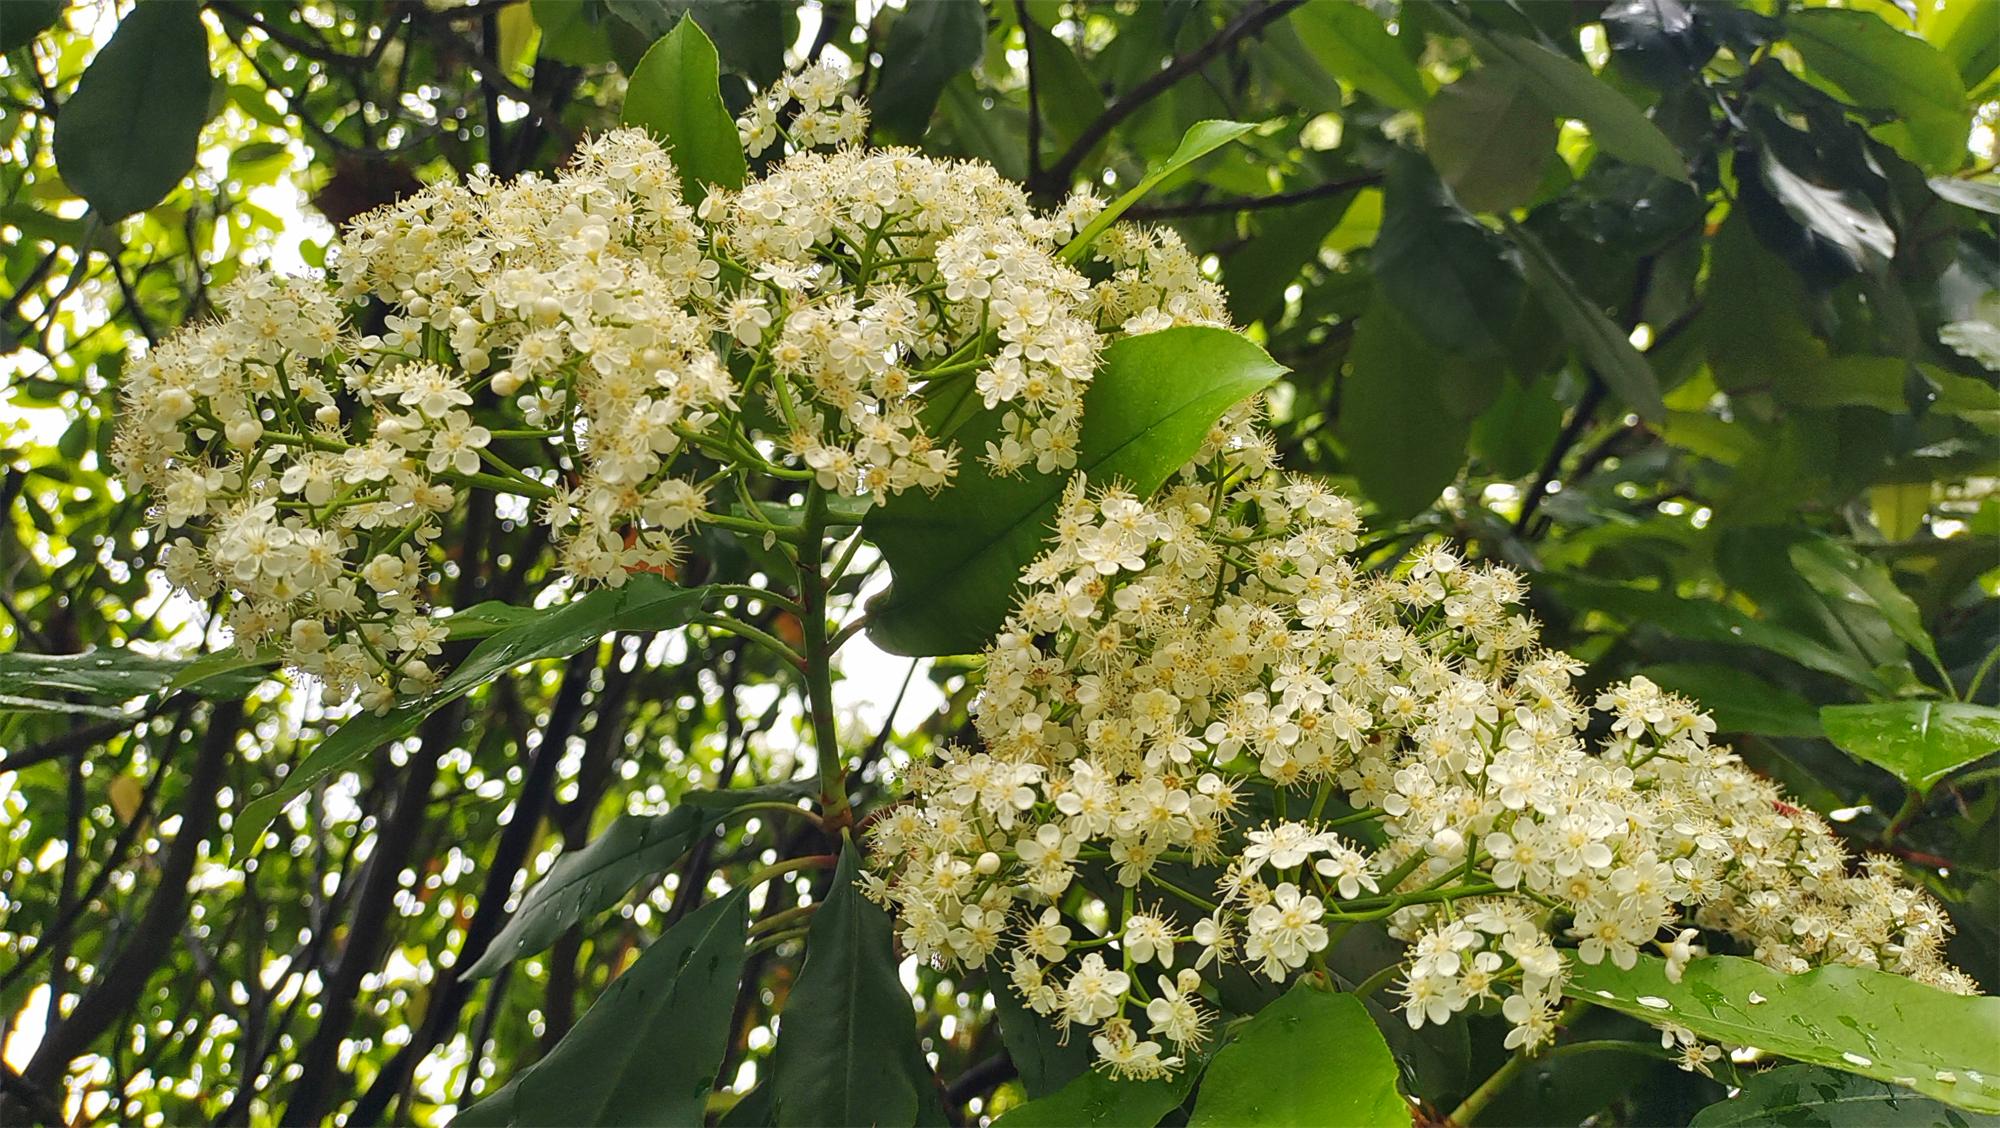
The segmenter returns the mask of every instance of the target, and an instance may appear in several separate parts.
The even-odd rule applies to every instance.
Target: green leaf
[[[942,1122],[934,1078],[918,1046],[911,1000],[898,975],[892,922],[887,913],[864,897],[855,883],[862,864],[851,839],[845,843],[831,889],[808,930],[806,960],[791,991],[771,1063],[774,1113],[778,1125],[900,1125]]]
[[[707,184],[740,189],[748,171],[734,120],[722,101],[719,85],[719,63],[714,45],[690,16],[683,16],[678,25],[649,49],[630,78],[621,120],[624,125],[641,126],[668,145],[681,178],[684,197],[692,204],[705,197]]]
[[[108,221],[150,208],[164,199],[195,164],[199,135],[207,117],[212,84],[206,34],[197,4],[155,2],[138,4],[123,19],[60,108],[54,132],[53,151],[61,179]]]
[[[1088,1068],[1055,1092],[1009,1110],[995,1122],[995,1128],[1151,1128],[1182,1103],[1194,1080],[1195,1070],[1186,1067],[1175,1077],[1145,1081],[1119,1080]],[[1080,1033],[1072,1033],[1072,1041],[1088,1046]]]
[[[1592,299],[1587,297],[1542,243],[1525,228],[1509,222],[1508,229],[1521,249],[1528,282],[1560,327],[1564,337],[1590,367],[1634,412],[1647,421],[1660,421],[1666,411],[1655,372],[1627,336]]]
[[[778,3],[745,3],[740,0],[606,0],[610,11],[643,35],[648,44],[668,33],[681,19],[693,19],[714,44],[724,69],[747,76],[760,86],[770,85],[784,69],[784,46],[792,36],[786,32],[787,7]]]
[[[621,815],[609,828],[577,850],[560,855],[541,879],[527,889],[503,928],[461,978],[474,980],[491,976],[510,963],[546,949],[571,926],[611,907],[637,885],[666,869],[724,820],[730,811],[748,802],[792,801],[814,790],[809,781],[753,788],[689,792],[669,811],[652,815]]]
[[[1689,663],[1672,663],[1649,666],[1637,671],[1668,690],[1690,697],[1712,716],[1720,733],[1745,733],[1785,737],[1817,738],[1823,735],[1816,706],[1799,695],[1735,667]]]
[[[1564,406],[1553,394],[1554,380],[1546,378],[1526,385],[1518,380],[1504,380],[1494,403],[1474,421],[1469,447],[1492,473],[1501,478],[1524,478],[1536,471],[1557,439],[1563,422]]]
[[[1381,21],[1367,6],[1346,0],[1310,0],[1290,17],[1300,39],[1333,75],[1394,109],[1420,110],[1430,95],[1419,72]]]
[[[1938,654],[1930,634],[1923,626],[1921,612],[1911,598],[1903,592],[1886,566],[1864,557],[1852,549],[1824,536],[1794,543],[1789,550],[1789,560],[1806,582],[1827,599],[1877,611],[1897,638],[1938,665]]]
[[[1640,108],[1598,77],[1588,67],[1538,43],[1502,31],[1484,32],[1458,23],[1482,59],[1489,63],[1506,62],[1519,67],[1530,90],[1556,115],[1584,122],[1600,149],[1619,159],[1651,169],[1675,180],[1688,180],[1686,161],[1677,148]]]
[[[530,8],[536,23],[542,29],[542,37],[537,51],[539,56],[576,65],[592,65],[612,62],[616,57],[611,38],[613,27],[609,10],[600,0],[530,0]]]
[[[572,655],[614,630],[661,631],[683,625],[705,597],[704,589],[679,587],[658,576],[641,573],[619,588],[597,589],[538,615],[534,619],[504,628],[481,642],[431,696],[378,714],[361,713],[321,740],[276,787],[245,803],[232,828],[233,851],[246,857],[279,812],[299,795],[384,744],[413,734],[423,719],[447,703],[529,661]]]
[[[1528,204],[1534,198],[1556,154],[1557,127],[1553,114],[1530,92],[1518,68],[1501,64],[1482,67],[1440,90],[1424,111],[1424,144],[1434,166],[1459,203],[1473,211],[1502,212]]]
[[[1937,46],[1955,68],[1968,89],[1976,87],[2000,68],[2000,7],[1989,0],[1945,0],[1930,11],[1923,28],[1926,40]]]
[[[1863,192],[1853,187],[1827,187],[1813,181],[1785,164],[1771,145],[1758,145],[1756,163],[1738,161],[1744,202],[1754,220],[1766,212],[1781,211],[1800,235],[1792,237],[1815,262],[1828,262],[1844,273],[1883,270],[1896,253],[1896,234]]]
[[[1832,965],[1791,976],[1745,958],[1724,956],[1700,958],[1687,965],[1679,984],[1667,980],[1664,959],[1643,954],[1633,969],[1623,971],[1609,961],[1593,966],[1574,962],[1566,995],[1655,1023],[1679,1023],[1704,1038],[1733,1045],[1747,1045],[1802,1062],[1902,1084],[1947,1103],[1981,1112],[2000,1112],[2000,998],[1954,995],[1891,973]]]
[[[1885,142],[1930,171],[1949,172],[1964,163],[1971,120],[1964,82],[1943,55],[1922,40],[1898,31],[1873,13],[1848,9],[1815,8],[1791,13],[1786,18],[1787,38],[1809,67],[1861,107],[1892,111],[1897,119],[1878,129]]]
[[[883,50],[879,77],[869,102],[877,130],[897,141],[914,142],[923,136],[945,86],[957,75],[968,70],[984,56],[985,14],[979,0],[930,0],[906,7],[891,26]]]
[[[1359,999],[1302,982],[1258,1012],[1214,1058],[1202,1080],[1188,1128],[1222,1128],[1239,1125],[1281,1126],[1360,1125],[1382,1126],[1411,1123],[1411,1107],[1397,1089],[1398,1068],[1378,1028]]]
[[[1713,240],[1707,297],[1702,316],[1707,332],[1708,356],[1719,387],[1734,394],[1768,389],[1778,382],[1819,374],[1828,359],[1828,350],[1802,319],[1811,301],[1803,281],[1789,265],[1765,248],[1752,232],[1746,212],[1733,211]]]
[[[1229,305],[1237,321],[1244,323],[1260,320],[1273,323],[1283,314],[1286,289],[1299,277],[1306,266],[1317,261],[1324,241],[1359,195],[1356,189],[1324,199],[1268,211],[1258,216],[1256,235],[1222,259],[1222,273]]]
[[[1166,161],[1151,170],[1132,188],[1112,203],[1062,248],[1058,255],[1068,262],[1080,261],[1097,238],[1128,210],[1164,180],[1224,145],[1241,137],[1255,128],[1254,124],[1222,120],[1204,120],[1189,127],[1176,148]]]
[[[1035,1102],[1054,1093],[1089,1072],[1094,1053],[1088,1039],[1070,1036],[1066,1041],[1048,1018],[1031,1011],[1013,990],[1004,964],[996,958],[988,963],[989,989],[993,994],[1003,1042],[1029,1098]]]
[[[1069,45],[1035,20],[1030,19],[1022,25],[1027,46],[1032,52],[1039,105],[1049,127],[1050,140],[1065,148],[1072,143],[1103,113],[1106,103],[1101,89]]]
[[[509,1125],[702,1124],[709,1094],[725,1054],[739,979],[744,969],[748,889],[739,889],[694,911],[652,943],[629,969],[617,977],[548,1056],[527,1067],[499,1091],[457,1116],[454,1126]]]
[[[1691,1128],[1893,1128],[1965,1128],[2000,1125],[2000,1118],[1968,1114],[1905,1089],[1868,1078],[1807,1065],[1788,1065],[1755,1073],[1743,1081],[1740,1093],[1698,1111],[1690,1122]]]
[[[2000,708],[1953,702],[1906,701],[1860,705],[1832,705],[1821,708],[1820,718],[1828,739],[1852,755],[1887,770],[1922,794],[1957,769],[2000,750]]]
[[[1472,424],[1447,406],[1440,386],[1447,370],[1467,370],[1467,362],[1439,353],[1390,303],[1378,299],[1358,321],[1348,356],[1349,373],[1342,383],[1338,432],[1347,456],[1346,467],[1356,478],[1363,492],[1388,519],[1419,513],[1458,477]]]
[[[1608,44],[1618,65],[1632,68],[1663,88],[1700,69],[1715,52],[1715,44],[1708,38],[1690,6],[1682,0],[1615,0],[1601,13]]]
[[[2000,181],[1934,177],[1928,183],[1938,196],[1952,203],[1989,214],[2000,215]],[[1994,5],[1991,10],[2000,13],[2000,5]]]
[[[66,0],[11,0],[0,4],[0,53],[10,52],[31,42],[40,34],[54,25],[65,7]]]
[[[0,654],[0,684],[9,694],[25,697],[83,695],[113,706],[161,690],[188,664],[184,661],[149,656],[127,649],[105,648],[82,654],[52,655],[17,653]],[[59,708],[62,702],[51,700],[51,706]]]
[[[1446,353],[1497,357],[1507,352],[1506,342],[1520,310],[1522,292],[1517,259],[1504,242],[1452,200],[1427,162],[1413,153],[1398,151],[1387,171],[1382,227],[1370,254],[1375,276],[1382,291],[1416,330]]]
[[[1012,605],[1017,576],[1043,549],[1067,476],[1029,473],[1016,478],[994,477],[976,458],[996,426],[997,412],[985,412],[956,437],[967,452],[956,478],[935,497],[909,490],[868,515],[864,527],[894,571],[894,586],[870,605],[869,634],[876,644],[891,653],[914,655],[965,653],[980,649],[1003,622]],[[1118,480],[1147,496],[1198,452],[1210,428],[1225,412],[1271,383],[1283,369],[1262,350],[1237,334],[1209,327],[1180,327],[1113,342],[1086,391],[1076,470],[1102,486]]]

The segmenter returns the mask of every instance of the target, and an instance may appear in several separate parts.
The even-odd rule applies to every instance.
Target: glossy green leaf
[[[1522,288],[1517,258],[1511,248],[1451,199],[1427,161],[1411,153],[1399,151],[1388,168],[1382,225],[1370,254],[1377,284],[1406,320],[1441,351],[1460,355],[1501,356],[1521,308]]]
[[[1667,980],[1664,959],[1643,954],[1633,969],[1623,971],[1608,961],[1595,966],[1574,962],[1566,995],[1654,1022],[1680,1024],[1706,1039],[1733,1045],[1750,1045],[1783,1057],[1900,1084],[1950,1104],[1983,1112],[2000,1112],[2000,998],[1953,995],[1890,973],[1834,965],[1791,976],[1745,958],[1722,956],[1700,958],[1687,965],[1679,984]]]
[[[1938,1128],[1965,1128],[2000,1125],[2000,1118],[1969,1113],[1882,1081],[1807,1065],[1787,1065],[1749,1075],[1736,1095],[1700,1110],[1689,1123],[1694,1128]]]
[[[1787,553],[1792,564],[1809,585],[1830,601],[1873,611],[1880,615],[1897,638],[1937,664],[1936,646],[1923,624],[1921,612],[1913,600],[1900,588],[1889,568],[1830,538],[1819,537],[1794,543]]]
[[[1717,49],[1696,18],[1693,6],[1682,0],[1615,0],[1602,13],[1607,42],[1619,66],[1631,68],[1663,87],[1701,68]]]
[[[880,73],[869,102],[877,130],[898,141],[913,142],[922,137],[947,83],[982,59],[984,48],[986,16],[979,0],[933,0],[907,6],[891,25],[883,47]]]
[[[1834,705],[1821,708],[1820,718],[1828,739],[1852,755],[1886,769],[1919,792],[1926,792],[1957,769],[2000,750],[2000,708],[1955,702],[1905,701],[1859,705]]]
[[[1564,337],[1596,374],[1642,419],[1657,421],[1664,417],[1665,409],[1656,373],[1621,328],[1592,299],[1585,295],[1546,247],[1524,227],[1510,223],[1509,230],[1521,250],[1527,280],[1562,330]]]
[[[459,1114],[454,1126],[519,1125],[701,1124],[725,1050],[746,951],[746,887],[695,910],[647,947],[631,967],[612,981],[587,1012],[547,1056],[524,1069],[497,1093]]]
[[[1424,110],[1424,145],[1439,175],[1461,205],[1474,211],[1501,212],[1527,205],[1535,196],[1556,156],[1557,125],[1553,114],[1529,89],[1519,69],[1505,63],[1482,67],[1440,90]]]
[[[783,3],[744,3],[739,0],[606,0],[608,8],[627,24],[638,30],[649,43],[665,35],[683,19],[692,19],[713,43],[724,70],[747,76],[760,86],[767,86],[783,72],[787,11]]]
[[[786,1002],[783,1022],[771,1060],[774,1115],[778,1125],[901,1125],[942,1122],[934,1078],[918,1046],[912,1003],[898,976],[892,921],[885,911],[868,900],[855,883],[861,869],[860,854],[850,840],[844,846],[831,889],[808,929],[806,960]]]
[[[1582,121],[1601,150],[1619,159],[1651,169],[1675,180],[1688,180],[1687,163],[1677,148],[1640,108],[1582,64],[1536,42],[1503,31],[1484,32],[1460,24],[1479,55],[1488,62],[1508,62],[1519,68],[1527,85],[1553,114]]]
[[[1952,203],[1989,214],[2000,215],[2000,183],[1992,180],[1936,177],[1929,181],[1931,188],[1942,198]],[[1992,10],[2000,13],[2000,5],[1993,5]]]
[[[1923,40],[1896,30],[1874,13],[1848,9],[1816,8],[1791,13],[1786,20],[1787,38],[1811,70],[1826,79],[1861,107],[1892,111],[1896,119],[1878,130],[1884,140],[1915,162],[1935,172],[1949,172],[1965,162],[1970,116],[1964,82],[1944,56]]]
[[[1360,999],[1302,982],[1257,1013],[1214,1058],[1203,1076],[1188,1128],[1226,1128],[1234,1126],[1408,1125],[1412,1108],[1397,1089],[1398,1068],[1381,1033]]]
[[[212,84],[206,34],[197,4],[141,3],[129,11],[60,109],[52,141],[57,168],[64,182],[106,219],[116,219],[160,204],[194,165],[199,135],[207,117]]]
[[[707,184],[740,189],[748,170],[735,123],[720,95],[718,58],[713,44],[691,16],[684,16],[676,27],[648,50],[629,81],[621,121],[626,125],[641,126],[665,143],[680,174],[684,197],[692,204],[705,196]]]
[[[1193,1070],[1185,1069],[1175,1077],[1141,1081],[1116,1079],[1088,1068],[1057,1091],[1011,1109],[995,1121],[995,1128],[1151,1128],[1182,1103],[1194,1080]],[[1072,1041],[1083,1041],[1081,1032],[1073,1033]]]
[[[1771,146],[1759,145],[1756,163],[1738,162],[1745,209],[1766,208],[1780,211],[1802,233],[1814,260],[1834,263],[1846,272],[1881,271],[1896,254],[1896,235],[1865,193],[1854,187],[1828,187],[1788,166]]]
[[[1355,476],[1364,494],[1388,518],[1407,517],[1428,507],[1456,478],[1464,460],[1472,424],[1447,407],[1440,385],[1447,370],[1477,370],[1476,365],[1438,353],[1392,304],[1379,299],[1358,322],[1348,357],[1349,373],[1342,382],[1338,434],[1346,453],[1346,469]]]
[[[967,452],[952,483],[934,497],[910,490],[869,515],[864,526],[894,571],[894,586],[871,605],[869,631],[876,644],[895,654],[924,655],[973,652],[983,646],[1010,611],[1019,572],[1041,553],[1067,476],[1027,472],[1016,478],[994,477],[976,458],[995,426],[995,412],[986,412],[954,438]],[[1261,349],[1235,333],[1207,327],[1181,327],[1113,342],[1087,390],[1076,470],[1098,485],[1120,480],[1147,496],[1197,453],[1210,427],[1229,409],[1271,383],[1282,370]]]
[[[661,631],[684,625],[706,595],[702,588],[681,588],[658,576],[641,573],[618,588],[597,589],[521,623],[504,628],[481,642],[429,697],[379,713],[361,713],[319,741],[277,786],[246,803],[231,830],[234,854],[245,857],[280,811],[299,795],[382,745],[409,736],[430,713],[511,669],[531,661],[573,655],[614,630]]]
[[[1420,110],[1430,95],[1421,75],[1379,17],[1366,6],[1345,0],[1311,0],[1289,17],[1300,39],[1325,68],[1339,79],[1391,107],[1404,110]]]
[[[1769,736],[1815,738],[1823,735],[1817,708],[1805,698],[1736,667],[1690,663],[1673,663],[1644,667],[1639,672],[1662,687],[1691,698],[1712,715],[1719,733],[1748,733]]]
[[[1254,124],[1222,120],[1199,121],[1188,128],[1177,147],[1164,162],[1149,170],[1135,186],[1120,196],[1101,212],[1061,249],[1060,256],[1070,262],[1081,261],[1097,238],[1133,206],[1169,177],[1193,164],[1204,156],[1241,137],[1255,128]]]

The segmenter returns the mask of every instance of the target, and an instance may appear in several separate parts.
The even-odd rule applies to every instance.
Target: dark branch
[[[1165,219],[1233,212],[1280,208],[1331,197],[1381,182],[1384,174],[1380,172],[1368,172],[1294,191],[1262,196],[1242,196],[1172,205],[1136,206],[1127,211],[1126,216],[1133,219]]]

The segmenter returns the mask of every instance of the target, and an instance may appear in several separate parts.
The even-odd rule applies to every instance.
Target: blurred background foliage
[[[974,0],[355,2],[5,0],[0,13],[0,730],[0,1080],[19,1119],[188,1123],[437,1121],[543,1054],[642,945],[723,876],[777,855],[756,821],[702,840],[661,883],[491,980],[468,984],[452,971],[494,936],[509,892],[622,812],[657,810],[689,789],[784,781],[799,767],[799,720],[783,670],[720,632],[628,638],[495,680],[280,819],[278,847],[232,860],[224,840],[234,813],[322,735],[318,708],[258,667],[192,683],[174,662],[100,670],[61,657],[124,644],[164,656],[225,647],[208,616],[149,577],[142,513],[106,460],[120,370],[136,349],[209,310],[210,294],[250,262],[317,268],[336,224],[441,176],[553,169],[580,135],[616,124],[629,73],[647,46],[690,12],[716,43],[736,103],[791,62],[836,54],[852,60],[876,110],[876,138],[989,161],[1051,201],[1077,182],[1128,187],[1202,118],[1262,122],[1253,136],[1177,177],[1133,213],[1178,228],[1228,288],[1237,320],[1292,371],[1272,395],[1272,424],[1291,468],[1326,477],[1371,505],[1370,561],[1390,562],[1437,535],[1532,574],[1535,612],[1602,682],[1640,672],[1701,699],[1739,750],[1868,850],[1893,853],[1947,902],[1959,927],[1952,957],[1993,990],[2000,977],[2000,780],[1992,732],[1954,702],[1994,703],[2000,520],[1993,435],[2000,430],[2000,179],[1994,175],[2000,8],[1993,0],[1403,2]],[[877,795],[883,769],[964,728],[970,661],[850,666],[847,726]],[[1584,1055],[1538,1063],[1489,1121],[1680,1122],[1722,1090]],[[980,982],[957,983],[906,970],[952,1117],[975,1119],[1020,1098]],[[456,603],[533,600],[551,578],[547,547],[517,509],[481,496],[439,566]],[[753,1080],[795,967],[776,950],[753,957],[716,1111]],[[1419,1097],[1447,1109],[1499,1061],[1462,1043],[1425,1067]],[[743,580],[760,569],[753,550],[716,534],[688,566],[702,579]]]

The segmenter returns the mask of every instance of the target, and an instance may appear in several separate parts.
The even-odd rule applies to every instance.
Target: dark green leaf
[[[807,936],[807,957],[788,998],[772,1064],[773,1111],[778,1125],[903,1125],[941,1122],[933,1076],[918,1047],[911,1000],[898,976],[892,923],[887,913],[864,897],[855,882],[861,868],[858,849],[846,842],[828,895],[815,916]]]
[[[1950,1104],[1982,1112],[2000,1112],[2000,998],[1954,995],[1891,973],[1833,965],[1790,976],[1743,957],[1715,956],[1691,961],[1678,983],[1667,980],[1664,959],[1643,954],[1633,969],[1623,971],[1609,961],[1593,966],[1575,962],[1566,995],[1654,1022],[1679,1024],[1712,1041],[1757,1047],[1780,1056],[1905,1085]]]
[[[1656,421],[1664,417],[1665,409],[1655,372],[1626,335],[1594,301],[1583,293],[1541,242],[1525,228],[1511,224],[1508,229],[1521,249],[1528,282],[1561,328],[1565,338],[1591,369],[1642,419]]]
[[[1358,195],[1352,190],[1339,195],[1265,213],[1258,217],[1257,235],[1223,259],[1222,270],[1229,304],[1237,320],[1244,323],[1259,320],[1273,322],[1283,313],[1286,290],[1306,266],[1318,260],[1323,241]]]
[[[1411,1107],[1397,1089],[1398,1068],[1378,1028],[1359,999],[1302,982],[1256,1014],[1215,1057],[1203,1076],[1189,1128],[1222,1128],[1239,1125],[1282,1126],[1362,1125],[1381,1126],[1411,1123]]]
[[[0,53],[9,52],[26,45],[42,32],[54,25],[65,7],[66,0],[12,0],[0,4]]]
[[[1702,29],[1690,5],[1681,0],[1614,0],[1601,16],[1613,56],[1619,63],[1636,67],[1639,72],[1663,85],[1702,67],[1717,49]]]
[[[907,491],[869,515],[865,527],[894,571],[894,586],[871,605],[869,631],[876,644],[895,654],[924,655],[973,652],[982,647],[1010,611],[1019,572],[1041,552],[1067,477],[1029,473],[1017,478],[994,477],[968,453],[955,480],[935,497]],[[1087,390],[1076,470],[1102,486],[1119,480],[1147,496],[1198,451],[1210,427],[1227,410],[1267,386],[1282,370],[1259,348],[1236,334],[1215,328],[1181,327],[1113,342]],[[980,416],[956,438],[968,452],[978,452],[996,424],[992,412]]]
[[[1674,663],[1646,667],[1638,671],[1664,688],[1696,700],[1702,709],[1711,713],[1720,733],[1748,733],[1770,736],[1816,738],[1823,735],[1816,707],[1804,698],[1735,667],[1686,663]]]
[[[1189,127],[1179,144],[1164,162],[1153,168],[1131,189],[1114,201],[1061,249],[1060,255],[1068,261],[1076,262],[1084,257],[1092,243],[1128,210],[1163,181],[1211,152],[1251,131],[1255,126],[1247,123],[1219,120],[1206,120]]]
[[[1964,164],[1970,117],[1965,87],[1959,75],[1937,50],[1919,38],[1897,31],[1873,12],[1844,9],[1818,8],[1791,13],[1786,20],[1787,37],[1809,67],[1862,107],[1893,111],[1897,118],[1879,131],[1885,142],[1931,171],[1948,172]]]
[[[745,960],[747,889],[740,889],[693,912],[651,944],[628,970],[618,976],[548,1056],[523,1070],[501,1090],[458,1116],[453,1125],[515,1125],[700,1124],[726,1048],[736,995]]]
[[[1518,69],[1504,63],[1482,67],[1440,90],[1424,111],[1426,149],[1441,178],[1461,204],[1474,211],[1499,212],[1526,205],[1535,196],[1556,153],[1557,127],[1553,114],[1529,90]]]
[[[607,0],[611,12],[640,32],[650,44],[685,19],[693,19],[714,44],[724,68],[750,78],[761,85],[767,85],[783,73],[785,44],[791,41],[786,29],[787,7],[781,3],[732,0]]]
[[[1475,420],[1470,442],[1471,449],[1494,475],[1503,478],[1523,478],[1535,472],[1547,455],[1561,431],[1564,405],[1552,395],[1552,380],[1546,379],[1528,385],[1516,380],[1504,381],[1494,403]]]
[[[1727,392],[1769,390],[1772,384],[1801,374],[1816,375],[1825,365],[1828,350],[1802,319],[1810,299],[1799,275],[1761,244],[1752,232],[1746,215],[1737,211],[1723,224],[1712,245],[1708,292],[1703,318],[1707,330],[1708,354],[1718,385]]]
[[[1004,964],[997,960],[989,962],[989,985],[994,997],[1002,1038],[1023,1086],[1032,1101],[1047,1097],[1089,1071],[1094,1054],[1087,1038],[1071,1036],[1065,1041],[1050,1019],[1031,1011],[1012,989]]]
[[[2000,1124],[2000,1118],[1969,1114],[1902,1088],[1868,1078],[1807,1065],[1788,1065],[1749,1075],[1736,1095],[1700,1110],[1689,1123],[1695,1128],[1744,1128],[1774,1126],[1785,1128],[1968,1128]]]
[[[1418,110],[1430,96],[1422,77],[1382,22],[1367,6],[1344,0],[1311,0],[1292,14],[1291,21],[1303,43],[1333,75],[1394,109]]]
[[[1118,1080],[1088,1068],[1055,1092],[1009,1110],[995,1122],[996,1128],[1150,1128],[1181,1104],[1194,1080],[1194,1070],[1185,1068],[1175,1078],[1144,1081]],[[1072,1036],[1074,1041],[1082,1042],[1081,1034]]]
[[[691,16],[684,16],[674,30],[655,43],[647,52],[629,81],[621,123],[644,127],[668,146],[680,174],[684,197],[692,204],[705,197],[707,184],[740,189],[748,170],[734,120],[721,100],[717,54],[713,45]]]
[[[1454,202],[1427,162],[1413,153],[1399,152],[1390,165],[1386,183],[1382,226],[1372,251],[1373,268],[1382,291],[1421,335],[1447,353],[1494,356],[1506,352],[1505,342],[1520,308],[1522,294],[1518,262],[1506,244]]]
[[[614,27],[609,10],[602,0],[530,0],[531,11],[542,35],[537,54],[548,59],[579,65],[607,64],[615,59],[611,36]]]
[[[1828,739],[1847,752],[1886,769],[1919,792],[1926,792],[1957,769],[2000,750],[2000,708],[1953,702],[1907,701],[1860,705],[1832,705],[1821,708],[1820,718]]]
[[[1758,145],[1755,164],[1739,160],[1737,166],[1741,180],[1744,205],[1753,225],[1761,220],[1765,228],[1776,225],[1778,212],[1785,216],[1785,224],[1796,236],[1766,240],[1788,249],[1796,242],[1795,254],[1843,273],[1882,270],[1896,254],[1896,235],[1864,193],[1852,187],[1827,187],[1815,182],[1781,162],[1773,145]]]
[[[52,143],[58,170],[64,182],[106,219],[115,219],[150,208],[165,198],[194,165],[199,135],[207,116],[212,83],[205,31],[197,4],[139,3],[124,18],[60,109]]]
[[[1946,177],[1936,177],[1929,181],[1931,188],[1942,198],[1952,203],[1989,214],[2000,215],[2000,182],[1987,180],[1958,179]],[[2000,13],[2000,5],[1994,5],[1992,10]]]
[[[1826,599],[1878,612],[1898,639],[1937,663],[1937,651],[1916,604],[1899,586],[1888,568],[1831,539],[1820,537],[1792,544],[1788,557],[1801,576]]]
[[[1426,508],[1456,478],[1464,460],[1471,423],[1448,407],[1440,387],[1447,371],[1477,367],[1437,352],[1389,303],[1379,300],[1358,322],[1348,358],[1349,372],[1342,384],[1338,432],[1347,455],[1346,467],[1356,477],[1363,493],[1390,519],[1408,516]]]
[[[882,53],[881,71],[870,101],[877,130],[894,139],[912,143],[923,136],[944,88],[956,75],[971,68],[984,55],[985,15],[979,0],[931,0],[906,7],[890,28]]]

